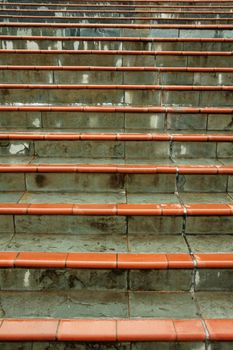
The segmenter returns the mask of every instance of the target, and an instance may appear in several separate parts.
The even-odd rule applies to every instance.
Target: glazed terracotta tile
[[[233,341],[233,320],[231,319],[206,319],[205,322],[207,328],[209,333],[209,339],[215,341]]]
[[[57,268],[64,268],[67,256],[67,253],[55,253],[49,252],[51,253],[43,252],[23,252],[19,253],[16,259],[15,264],[16,267],[20,266],[23,267],[38,267],[42,268],[43,267],[52,268],[56,267]]]
[[[176,335],[174,327],[172,320],[150,320],[121,320],[117,321],[117,337],[118,341],[176,341]]]
[[[116,215],[117,212],[116,205],[112,204],[75,204],[73,208],[73,214],[76,215]]]
[[[168,262],[165,254],[135,254],[130,253],[126,254],[118,254],[117,264],[118,268],[127,269],[166,269],[168,266]]]
[[[185,207],[187,210],[187,214],[190,215],[202,215],[206,216],[211,215],[229,215],[231,214],[229,206],[225,204],[186,204]]]
[[[117,214],[120,215],[161,215],[161,207],[160,205],[152,204],[121,204],[117,205]]]
[[[52,204],[30,204],[28,210],[28,214],[41,215],[49,215],[53,214],[66,215],[71,215],[73,212],[73,205],[71,204],[63,204],[57,203],[59,204],[54,204],[50,203]]]
[[[1,203],[0,206],[0,213],[3,214],[25,214],[29,211],[28,210],[29,205],[27,204],[9,203]]]
[[[206,339],[206,335],[204,327],[201,320],[174,320],[174,325],[177,336],[177,341],[203,341]]]
[[[66,262],[66,267],[71,268],[93,268],[97,269],[101,268],[106,269],[113,269],[117,267],[117,255],[115,254],[103,253],[69,253]]]
[[[58,320],[38,319],[5,319],[0,329],[0,340],[3,341],[54,341],[56,338],[57,329],[59,321]]]
[[[233,266],[233,254],[229,253],[218,253],[212,254],[204,253],[202,254],[194,254],[194,257],[197,262],[197,267],[200,268],[220,268],[218,269],[225,268],[232,268]]]
[[[168,262],[168,268],[174,269],[179,268],[189,269],[190,268],[194,268],[194,263],[192,258],[190,254],[166,254],[166,255]]]
[[[18,253],[16,252],[0,252],[0,265],[1,269],[3,267],[13,267],[15,263],[16,258]]]
[[[116,341],[116,321],[112,320],[61,320],[58,331],[58,335],[57,337],[59,341],[96,341],[107,342]]]

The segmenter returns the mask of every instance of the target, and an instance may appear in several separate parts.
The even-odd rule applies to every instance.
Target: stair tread
[[[117,234],[107,233],[89,233],[78,235],[78,240],[76,234],[58,233],[41,233],[35,232],[35,234],[27,233],[1,233],[1,238],[0,250],[8,252],[22,251],[49,252],[57,252],[65,250],[67,252],[103,252],[111,253],[115,252],[146,253],[181,253],[190,253],[184,239],[180,234],[173,235],[169,234],[149,234],[143,232],[140,234],[129,233],[127,236],[122,233]],[[233,247],[233,236],[220,233],[219,234],[203,235],[191,235],[185,236],[193,253],[232,253]]]
[[[84,164],[91,165],[95,164],[102,165],[123,165],[125,164],[138,166],[136,165],[152,165],[177,166],[181,165],[194,166],[219,166],[223,165],[232,166],[233,162],[232,158],[220,158],[216,159],[212,158],[199,158],[197,159],[193,158],[189,159],[175,158],[171,159],[167,158],[145,159],[133,159],[129,158],[125,159],[99,158],[94,158],[62,157],[55,157],[21,156],[11,156],[3,157],[5,156],[0,157],[0,164],[7,166],[23,165],[22,166],[31,164],[34,165],[38,165],[42,164],[49,165],[71,165],[75,164],[80,165]]]
[[[139,320],[133,319],[124,319],[102,320],[97,318],[88,320],[81,318],[77,320],[58,318],[35,318],[27,319],[14,318],[5,320],[1,323],[0,332],[0,340],[5,340],[9,338],[14,341],[16,340],[65,341],[103,341],[101,342],[134,340],[141,341],[203,341],[209,338],[211,340],[232,340],[232,333],[228,330],[232,328],[233,320],[229,318],[217,319],[192,319],[194,318],[183,319],[165,318],[160,320],[152,319]]]
[[[206,205],[219,204],[219,208],[225,204],[230,204],[233,202],[232,193],[179,193],[179,197],[178,195],[171,193],[132,192],[120,191],[119,190],[114,192],[88,192],[82,191],[76,192],[42,191],[27,192],[7,191],[0,193],[0,202],[7,206],[7,203],[16,205],[25,204],[39,204],[42,209],[44,204],[53,207],[60,204],[67,204],[71,206],[75,204],[87,204],[91,206],[99,205],[104,207],[104,204],[112,204],[126,203],[130,209],[131,204],[139,207],[144,205],[157,204],[179,204],[183,202],[185,205],[194,204]]]
[[[201,269],[216,268],[220,269],[225,268],[233,268],[233,253],[179,253],[139,253],[127,252],[123,253],[119,252],[115,253],[97,252],[78,252],[80,251],[70,252],[62,251],[50,252],[44,251],[40,252],[30,251],[31,252],[18,250],[19,251],[0,251],[0,267],[2,268],[6,267],[37,268],[54,268],[105,269],[162,269],[192,269],[196,268]]]
[[[12,318],[16,317],[29,318],[53,317],[58,318],[100,318],[104,319],[121,318],[145,318],[162,319],[166,318],[181,319],[199,319],[199,313],[195,302],[191,293],[187,292],[134,292],[99,291],[87,290],[84,294],[82,290],[67,290],[69,291],[57,290],[53,291],[27,291],[26,293],[22,291],[0,291],[2,308],[5,312],[5,318]],[[195,299],[199,305],[202,317],[207,318],[222,318],[224,312],[224,318],[233,318],[232,304],[233,296],[231,292],[195,292]],[[130,306],[130,314],[129,316],[128,302]]]

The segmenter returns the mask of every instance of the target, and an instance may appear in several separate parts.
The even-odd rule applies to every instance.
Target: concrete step
[[[92,319],[88,320],[84,319],[77,320],[52,318],[51,320],[41,318],[23,319],[16,318],[11,320],[4,320],[1,327],[0,333],[1,339],[6,342],[1,344],[4,350],[15,350],[20,346],[22,350],[26,349],[25,344],[19,341],[31,341],[30,345],[32,349],[36,350],[48,345],[50,349],[66,349],[68,344],[63,341],[71,341],[71,346],[80,346],[84,349],[95,346],[112,349],[116,346],[120,349],[153,349],[154,346],[161,350],[174,350],[189,349],[200,350],[225,349],[225,345],[230,346],[230,342],[225,342],[231,340],[231,333],[224,330],[232,327],[232,319],[170,319],[156,320],[152,319],[140,320],[133,320],[121,319],[110,321],[106,320]],[[9,342],[9,340],[19,340],[15,343]],[[114,340],[118,342],[113,345]],[[100,341],[101,339],[102,343],[96,343]]]
[[[130,165],[126,164],[113,164],[109,165],[105,164],[56,164],[58,161],[56,158],[52,160],[55,164],[38,164],[38,160],[28,164],[0,164],[0,183],[2,188],[2,192],[9,191],[36,191],[43,192],[51,191],[55,192],[68,191],[74,192],[79,191],[84,191],[97,193],[106,192],[104,193],[113,192],[118,193],[123,191],[128,193],[128,197],[132,193],[144,193],[144,201],[147,201],[147,197],[148,193],[153,194],[162,193],[166,194],[177,193],[181,194],[188,192],[210,192],[214,193],[229,192],[233,192],[233,166],[228,165],[186,166],[179,166],[177,163],[173,165],[150,165],[134,164]],[[152,200],[151,195],[148,200]]]
[[[213,55],[215,54],[220,56],[220,52],[224,51],[223,55],[229,55],[231,51],[232,47],[233,38],[170,38],[163,38],[155,37],[151,38],[131,37],[89,37],[69,36],[65,37],[59,36],[28,36],[0,35],[0,48],[4,50],[22,50],[26,53],[25,49],[34,52],[34,50],[47,50],[48,46],[52,50],[59,50],[56,52],[67,54],[67,50],[74,50],[74,53],[89,50],[94,50],[94,54],[103,51],[117,50],[115,54],[127,54],[158,55],[162,52],[167,51],[178,51],[173,54],[180,55],[179,51],[188,51],[187,52],[188,57],[193,51],[197,51],[196,55]],[[161,53],[165,55],[169,53]],[[147,67],[144,63],[143,66]]]
[[[6,84],[19,84],[23,81],[24,83],[35,84],[108,84],[156,84],[167,85],[171,84],[178,85],[211,85],[220,86],[233,85],[233,68],[223,68],[171,67],[106,67],[98,66],[94,67],[66,66],[0,66],[0,75],[1,83]]]
[[[1,113],[0,126],[1,128],[25,131],[26,128],[32,131],[46,130],[61,131],[74,132],[74,130],[85,132],[143,132],[165,131],[169,130],[185,132],[192,130],[191,133],[198,132],[198,129],[202,133],[208,131],[212,133],[218,131],[223,132],[228,132],[233,129],[232,117],[233,109],[229,108],[207,108],[155,107],[121,107],[117,106],[111,107],[87,106],[83,107],[65,106],[2,106],[0,108]]]
[[[0,12],[1,14],[12,15],[19,15],[23,14],[37,16],[35,15],[48,16],[53,16],[57,17],[66,16],[68,17],[79,16],[87,17],[95,15],[96,17],[100,16],[125,18],[132,17],[136,18],[144,16],[150,18],[163,18],[163,16],[174,18],[184,17],[185,18],[193,17],[198,18],[231,18],[231,9],[226,10],[219,9],[219,11],[207,10],[203,10],[202,8],[195,10],[191,7],[190,11],[184,10],[182,8],[178,9],[169,10],[165,9],[155,10],[136,9],[130,10],[126,10],[122,9],[113,11],[110,9],[93,10],[91,9],[86,10],[80,9],[74,9],[68,6],[67,9],[53,9],[55,8],[48,9],[46,5],[37,8],[36,14],[33,9],[25,8],[19,4],[15,4],[15,6],[11,5],[10,6],[2,5]]]
[[[156,24],[177,24],[175,23],[184,24],[192,24],[196,25],[205,24],[232,24],[233,20],[232,18],[219,18],[215,19],[205,18],[172,18],[168,17],[152,19],[145,17],[139,17],[135,19],[134,17],[122,18],[117,18],[103,17],[103,16],[96,18],[95,16],[91,17],[85,18],[81,16],[75,17],[76,16],[68,17],[59,16],[55,17],[51,16],[33,16],[22,14],[24,15],[4,15],[0,16],[0,22],[4,22],[35,23],[33,22],[40,23],[100,23],[112,23],[113,21],[117,24],[123,23],[138,24],[149,24],[147,23]]]
[[[159,204],[142,204],[143,195],[137,194],[129,196],[127,204],[125,194],[103,193],[67,193],[50,192],[46,194],[42,192],[25,193],[19,192],[1,193],[1,204],[0,208],[1,220],[1,233],[48,234],[64,234],[64,227],[67,235],[101,234],[105,235],[109,233],[116,236],[127,235],[139,235],[146,232],[144,240],[148,237],[166,234],[173,235],[181,234],[186,235],[227,235],[232,234],[233,217],[232,212],[232,197],[222,194],[185,194],[181,195],[183,204],[180,205],[176,195],[152,194],[150,202]],[[110,204],[115,202],[124,204]],[[95,204],[97,203],[110,203],[108,204]]]
[[[231,38],[233,31],[233,24],[202,24],[198,25],[190,24],[123,24],[83,23],[21,23],[13,22],[9,23],[5,22],[0,22],[0,35],[31,35],[74,36],[93,36],[126,37],[130,36],[145,37],[170,37],[180,38],[187,37],[191,38],[195,37],[212,38],[216,37],[225,38]]]
[[[0,103],[3,105],[14,104],[12,105],[23,104],[31,105],[40,104],[77,105],[81,106],[90,105],[96,105],[141,106],[163,106],[200,107],[232,107],[233,86],[181,85],[144,85],[128,84],[130,85],[114,84],[109,85],[105,84],[71,84],[67,85],[63,84],[0,84],[0,89],[2,93],[0,97]]]
[[[88,61],[88,65],[97,66],[136,67],[138,66],[159,67],[163,66],[168,67],[227,67],[232,68],[232,51],[150,51],[110,50],[61,50],[57,49],[53,50],[49,50],[7,49],[0,49],[0,65],[29,65],[36,66],[40,65],[65,66],[85,66]]]
[[[51,2],[47,3],[41,2],[39,7],[38,3],[22,2],[2,2],[2,8],[4,9],[11,8],[17,6],[20,10],[21,8],[45,10],[54,8],[62,11],[63,10],[70,9],[77,10],[84,9],[84,11],[92,10],[101,12],[107,8],[110,10],[114,10],[133,11],[157,11],[163,9],[167,10],[168,9],[171,11],[179,9],[181,11],[190,9],[192,12],[193,10],[204,11],[209,10],[218,12],[224,10],[230,11],[232,8],[232,1],[223,1],[219,1],[203,2],[204,1],[198,2],[183,1],[179,2],[170,1],[166,2],[160,1],[149,4],[144,2],[140,4],[138,3],[133,4],[131,3],[119,3],[121,4],[113,3],[108,3],[102,2],[101,4],[91,3],[67,3]]]
[[[0,252],[0,278],[2,291],[49,291],[95,290],[120,291],[124,292],[133,291],[208,291],[232,291],[233,255],[228,253],[202,254],[175,253],[171,254],[101,253],[65,252],[27,252],[19,250],[15,252],[9,251]],[[27,274],[28,283],[24,283]]]
[[[14,340],[16,339],[21,340],[31,341],[31,349],[40,349],[43,343],[38,342],[38,338],[42,341],[47,341],[45,344],[51,349],[56,349],[59,345],[59,349],[64,349],[68,346],[63,341],[72,341],[71,346],[75,346],[79,344],[84,350],[91,346],[101,346],[101,349],[107,347],[112,350],[117,345],[119,350],[126,349],[153,349],[154,346],[161,350],[189,349],[190,345],[195,350],[199,349],[203,350],[222,349],[230,343],[224,343],[224,340],[231,340],[231,334],[223,330],[232,326],[232,319],[189,319],[185,320],[177,319],[171,319],[155,320],[149,319],[140,321],[138,320],[129,320],[121,319],[112,321],[95,319],[88,320],[82,319],[77,320],[53,318],[49,320],[44,318],[27,320],[16,318],[12,320],[5,320],[2,325],[1,330],[1,338],[3,341],[7,339]],[[0,343],[4,350],[17,349],[20,345],[22,349],[26,349],[24,344],[19,342],[13,343]],[[113,346],[114,340],[119,342]],[[82,341],[90,342],[85,345]],[[96,342],[102,340],[102,344]],[[136,339],[136,343],[130,343]]]
[[[158,134],[132,134],[118,134],[68,134],[52,133],[50,134],[16,133],[11,136],[5,133],[1,133],[1,139],[0,156],[28,156],[51,157],[67,157],[92,158],[96,159],[101,158],[124,159],[128,161],[146,159],[152,160],[173,158],[177,159],[204,158],[206,157],[214,159],[219,158],[232,158],[232,135],[202,135],[194,134],[180,135]]]
[[[85,19],[100,18],[98,19],[106,18],[115,20],[124,19],[126,20],[131,19],[137,20],[138,19],[145,19],[149,21],[155,19],[160,19],[167,18],[176,20],[180,18],[187,19],[191,18],[203,20],[207,19],[211,19],[215,20],[227,18],[227,19],[231,19],[231,11],[221,11],[217,12],[211,11],[187,11],[175,10],[171,11],[165,10],[154,11],[144,10],[129,10],[131,11],[118,10],[114,11],[114,13],[110,10],[106,10],[106,9],[98,11],[99,10],[75,10],[69,9],[65,10],[53,9],[43,9],[39,8],[36,12],[32,9],[27,9],[14,6],[11,6],[11,8],[0,9],[0,12],[2,19],[5,14],[5,18],[8,18],[8,16],[13,16],[17,19],[17,16],[28,16],[36,18],[44,17],[48,19],[53,18],[60,19],[67,18],[70,20],[75,19]]]
[[[204,319],[217,319],[222,317],[222,312],[226,313],[224,318],[232,319],[232,294],[229,292],[196,292],[194,297],[191,292],[171,292],[167,293],[152,291],[131,291],[127,292],[115,291],[96,291],[70,290],[48,291],[26,291],[1,291],[0,293],[2,304],[2,316],[5,311],[5,319],[12,319],[20,317],[29,319],[36,318],[36,319],[45,318],[86,319],[87,321],[94,318],[105,320],[109,320],[113,322],[120,319],[130,320],[137,319],[140,315],[141,321],[151,319],[160,321],[164,319],[199,319],[200,317]],[[134,337],[130,336],[127,340],[145,341],[150,339],[146,338],[136,337],[134,328]],[[9,331],[2,340],[7,340],[9,335]],[[162,332],[158,332],[157,339],[163,340],[159,336]],[[80,339],[87,340],[82,337],[83,332],[81,332]],[[64,340],[72,340],[67,336]],[[73,340],[78,340],[74,335]],[[150,340],[155,340],[152,336]]]

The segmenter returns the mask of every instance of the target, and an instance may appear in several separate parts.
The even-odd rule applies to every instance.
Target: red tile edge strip
[[[130,24],[102,23],[39,23],[5,22],[1,22],[0,27],[35,27],[58,28],[116,28],[149,29],[157,29],[155,28],[164,29],[171,29],[175,28],[190,29],[233,29],[233,24],[148,24]]]
[[[123,141],[172,141],[195,142],[233,142],[233,134],[179,134],[157,133],[54,133],[40,132],[38,133],[34,132],[0,132],[0,139],[5,140],[43,140],[56,141],[60,140],[73,141],[79,141],[86,140],[97,141],[101,140],[106,141],[114,141],[118,140]],[[182,168],[186,168],[185,166]]]
[[[76,252],[72,253],[58,252],[0,252],[0,268],[17,267],[42,268],[68,268],[91,269],[191,269],[195,268],[200,269],[207,269],[211,268],[224,269],[233,268],[233,253],[202,253],[198,254],[178,253],[159,253],[155,254],[151,253],[92,253]]]
[[[139,107],[121,106],[123,107],[115,106],[111,107],[99,106],[42,106],[31,106],[27,105],[23,106],[12,106],[0,105],[0,111],[41,111],[41,112],[45,111],[50,112],[80,112],[113,113],[117,112],[138,113],[175,113],[173,114],[180,113],[186,113],[191,114],[195,113],[207,114],[211,113],[212,114],[229,114],[233,113],[233,108],[229,108],[223,107],[222,108],[216,107],[182,107],[178,108],[172,107]]]
[[[233,86],[229,85],[145,85],[127,84],[123,85],[115,84],[88,84],[90,85],[82,84],[12,84],[2,83],[0,85],[0,89],[47,89],[51,90],[60,89],[69,90],[73,89],[82,90],[116,90],[148,90],[171,91],[233,91]]]
[[[0,203],[0,215],[8,214],[11,215],[85,215],[97,215],[109,216],[113,215],[126,216],[130,215],[137,216],[164,216],[169,215],[180,216],[184,215],[193,216],[228,216],[233,215],[233,205],[229,204],[188,204],[184,205],[176,204],[105,204],[50,204],[31,204],[9,203]]]
[[[187,341],[191,342],[208,340],[213,341],[233,341],[233,319],[182,319],[178,320],[174,319],[106,319],[18,319],[0,319],[0,341],[99,341],[104,342],[127,341],[166,341],[170,342],[181,341]],[[204,324],[208,332],[208,336],[204,328]]]
[[[3,164],[0,163],[0,173],[69,173],[112,173],[135,174],[168,174],[166,173],[175,174],[233,174],[233,166],[226,165],[212,166],[196,165],[196,166],[154,165],[147,164],[149,165],[134,164],[130,165],[124,164],[120,165],[114,164],[80,164],[78,165],[68,164]]]
[[[12,54],[51,54],[90,54],[113,55],[146,55],[153,56],[157,55],[164,56],[162,55],[177,56],[175,55],[182,56],[233,56],[233,51],[150,51],[142,50],[138,51],[134,50],[64,50],[57,49],[53,50],[49,50],[43,49],[39,50],[27,49],[29,50],[23,49],[0,49],[0,54],[5,54],[3,53]]]

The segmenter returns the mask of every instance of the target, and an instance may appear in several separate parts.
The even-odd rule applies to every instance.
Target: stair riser
[[[0,183],[1,191],[51,191],[55,192],[59,191],[88,192],[111,192],[126,191],[132,193],[145,193],[145,198],[147,193],[173,193],[177,190],[181,192],[233,192],[233,175],[229,176],[225,175],[179,175],[176,180],[176,174],[124,174],[95,174],[91,173],[69,174],[48,174],[44,173],[38,174],[8,174],[0,173]]]
[[[49,215],[1,215],[1,223],[0,232],[5,233],[9,232],[22,233],[40,233],[55,234],[64,233],[64,226],[66,229],[66,234],[71,234],[84,235],[89,233],[96,234],[108,234],[119,235],[132,234],[141,235],[142,233],[153,234],[181,234],[184,230],[187,235],[198,234],[232,234],[233,224],[233,216],[190,216],[186,218],[185,224],[185,228],[183,227],[184,221],[184,217],[166,216],[131,216],[127,217],[121,216],[81,216]]]
[[[232,158],[232,143],[228,142],[174,142],[171,150],[170,146],[170,142],[162,141],[155,142],[141,141],[103,141],[76,141],[22,141],[3,141],[0,142],[0,156],[21,156],[36,155],[40,157],[64,157],[93,158],[132,159],[149,159],[154,160],[171,156],[175,158],[216,158]]]
[[[90,112],[86,113],[78,112],[3,112],[1,114],[0,127],[5,128],[29,128],[37,130],[50,129],[64,130],[69,129],[78,131],[83,130],[90,132],[94,130],[107,130],[111,132],[118,131],[140,131],[144,130],[148,131],[159,130],[163,131],[170,130],[198,130],[206,131],[206,129],[210,131],[226,131],[233,130],[233,122],[231,114],[184,114],[146,113],[99,113]]]
[[[32,16],[39,17],[48,16],[61,17],[65,17],[69,19],[69,22],[74,17],[83,17],[84,21],[89,18],[96,17],[100,21],[103,17],[107,17],[113,21],[123,19],[128,20],[130,17],[136,20],[141,17],[144,17],[148,20],[158,19],[162,18],[177,19],[183,18],[187,19],[191,18],[198,19],[206,18],[216,20],[227,18],[231,19],[231,12],[226,10],[224,13],[220,12],[215,12],[210,10],[206,13],[202,13],[198,11],[190,12],[192,11],[179,11],[175,12],[169,11],[165,9],[154,13],[149,11],[142,12],[139,8],[137,12],[134,10],[122,12],[112,12],[108,10],[110,12],[104,12],[91,10],[85,11],[74,10],[70,8],[66,11],[55,9],[47,10],[37,9],[36,12],[32,10],[23,8],[16,10],[14,6],[3,9],[4,5],[0,11],[0,15],[12,16],[16,16],[15,18],[17,21],[17,16]],[[49,21],[51,19],[45,19]]]
[[[160,67],[164,66],[177,67],[227,67],[232,68],[232,56],[223,56],[191,55],[144,55],[123,55],[119,54],[117,55],[105,54],[107,55],[99,54],[81,54],[77,53],[63,54],[54,54],[32,53],[28,54],[26,53],[0,53],[0,65],[58,65],[62,66],[66,65],[71,66],[83,66],[87,65],[96,66],[104,66],[129,67],[134,66],[138,67],[145,66]]]
[[[118,350],[178,350],[226,350],[231,348],[232,344],[231,342],[209,342],[208,347],[205,347],[205,344],[200,342],[179,342],[173,343],[167,342],[151,342],[115,343],[110,343],[106,344],[100,343],[79,343],[75,342],[69,343],[57,342],[44,342],[24,343],[20,342],[12,343],[7,342],[5,343],[0,343],[1,350],[43,350],[48,348],[50,350],[77,350],[88,350],[91,348],[101,350],[115,350],[117,345]]]
[[[178,11],[188,11],[192,14],[193,11],[203,12],[210,11],[218,14],[223,11],[226,12],[230,12],[232,5],[233,4],[229,5],[215,4],[210,7],[210,3],[206,4],[196,4],[188,5],[184,3],[182,4],[174,5],[170,3],[162,7],[155,5],[148,7],[139,6],[137,7],[128,6],[124,7],[114,6],[116,7],[111,7],[111,13],[117,11],[122,11],[131,13],[135,11],[145,12],[161,11],[161,9],[171,12],[175,10]],[[85,14],[87,11],[100,12],[106,10],[106,6],[99,7],[85,7],[75,6],[73,2],[70,7],[69,5],[65,6],[63,2],[63,6],[53,5],[47,5],[43,6],[43,10],[53,10],[61,12],[68,10],[74,10],[78,12],[83,9]],[[27,9],[31,11],[35,10],[35,6],[21,4],[18,9]],[[3,3],[2,9],[8,9],[15,8],[15,6]]]
[[[67,23],[68,20],[70,24],[71,23],[99,23],[100,20],[103,23],[107,23],[111,24],[114,21],[115,24],[120,24],[124,23],[129,24],[192,24],[196,25],[203,24],[233,24],[233,19],[203,19],[205,20],[197,19],[192,20],[186,19],[127,19],[118,19],[114,18],[114,19],[109,18],[83,19],[76,19],[71,17],[65,18],[56,18],[50,19],[44,18],[26,17],[25,18],[23,14],[22,17],[11,17],[5,16],[4,18],[0,18],[0,22],[4,22],[33,23]]]
[[[94,7],[98,8],[101,7],[118,7],[125,8],[123,7],[129,8],[127,7],[134,9],[138,7],[140,8],[145,6],[146,4],[151,7],[158,6],[160,5],[161,7],[166,6],[172,5],[181,6],[189,5],[189,1],[161,1],[163,2],[157,1],[147,1],[149,2],[141,1],[126,1],[122,2],[118,1],[100,1],[96,2],[92,1],[91,2],[85,1],[86,2],[79,1],[75,2],[71,1],[66,2],[62,1],[50,1],[47,3],[43,0],[37,2],[39,7],[43,5],[43,7],[51,6],[62,7],[66,6],[69,7],[89,7],[87,8]],[[194,2],[193,6],[220,6],[223,4],[225,6],[232,6],[232,1],[224,1],[223,3],[221,0],[217,1],[212,1],[208,2],[203,0],[204,1]],[[26,5],[31,1],[7,1],[5,0],[1,2],[6,6],[11,6],[10,3],[14,4],[13,6],[17,6],[16,5],[24,7],[30,5]],[[35,9],[35,5],[33,5]]]
[[[20,347],[20,350],[42,350],[47,347],[52,350],[68,350],[77,350],[75,349],[84,350],[88,350],[92,347],[96,347],[100,350],[115,350],[117,345],[117,350],[152,350],[156,348],[158,350],[190,350],[190,346],[192,350],[207,350],[204,343],[195,342],[171,343],[162,342],[164,343],[156,342],[151,342],[125,343],[111,343],[107,344],[99,343],[76,343],[74,342],[70,343],[54,342],[46,343],[48,342],[40,343],[42,342],[28,343],[24,343],[20,342],[12,343],[6,342],[8,343],[0,343],[1,349],[4,350],[18,350]],[[218,343],[210,343],[208,350],[224,350],[228,349],[224,346],[232,346],[232,343],[228,343],[222,342],[223,343],[216,342]],[[66,347],[69,346],[69,348]]]
[[[191,269],[147,270],[123,270],[73,269],[45,269],[39,268],[35,269],[31,268],[16,268],[14,269],[0,269],[0,276],[1,290],[12,291],[67,290],[99,290],[144,291],[158,291],[162,290],[167,291],[189,291],[191,287],[198,291],[229,291],[233,290],[233,269],[203,269],[195,271]]]
[[[87,40],[80,40],[76,39],[70,40],[49,40],[44,39],[42,40],[30,39],[32,40],[24,39],[4,39],[0,41],[0,49],[14,49],[45,50],[49,48],[53,50],[116,50],[149,51],[217,51],[219,52],[232,50],[232,42],[171,42],[153,42],[121,41]],[[145,63],[141,65],[145,67],[149,57],[148,55],[143,58]],[[162,59],[166,59],[167,56],[163,56]],[[13,59],[13,57],[9,57],[9,59]],[[160,66],[163,66],[162,61]],[[158,53],[157,57],[160,57]],[[221,55],[219,58],[221,61]],[[87,65],[87,61],[86,63],[83,65]]]
[[[37,70],[36,71],[30,70],[0,70],[0,79],[1,83],[9,83],[40,84],[102,84],[103,82],[106,84],[134,84],[169,85],[211,85],[215,86],[220,85],[233,85],[233,72],[162,72],[164,71],[157,72],[147,71],[149,72],[141,72],[133,71],[129,72],[117,71],[79,71]]]
[[[94,37],[98,36],[117,37],[159,37],[188,38],[233,38],[233,30],[229,28],[230,29],[223,29],[219,28],[215,29],[186,29],[172,28],[173,29],[162,28],[146,29],[128,28],[71,28],[35,27],[0,27],[0,35],[15,35],[22,36],[35,35],[44,36],[48,35],[57,36],[83,36]]]
[[[2,105],[15,104],[35,104],[57,104],[76,105],[80,106],[91,105],[112,106],[169,106],[194,107],[232,107],[233,91],[227,90],[229,91],[211,91],[207,90],[203,91],[181,90],[174,91],[160,90],[147,90],[141,89],[136,90],[124,89],[84,89],[64,89],[55,87],[50,89],[13,89],[15,88],[1,90],[0,102]]]

